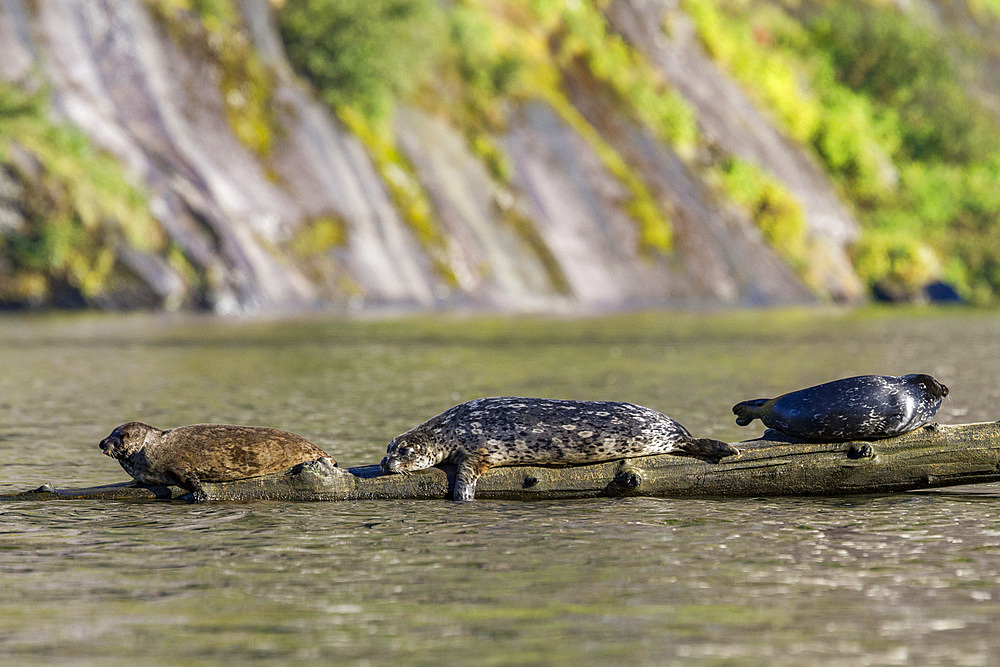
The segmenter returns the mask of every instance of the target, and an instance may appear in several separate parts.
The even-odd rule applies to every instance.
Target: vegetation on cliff
[[[554,293],[566,293],[565,278],[531,218],[509,207],[515,183],[512,161],[503,148],[511,109],[528,102],[543,102],[577,135],[621,189],[614,204],[635,223],[644,257],[673,258],[677,233],[674,206],[629,159],[594,114],[584,115],[574,83],[614,101],[618,113],[669,147],[721,202],[737,205],[755,222],[769,245],[808,283],[812,247],[802,206],[767,168],[728,154],[702,136],[696,114],[658,69],[610,27],[604,13],[610,0],[462,0],[443,4],[430,0],[286,0],[274,4],[287,57],[344,125],[363,142],[391,200],[444,285],[461,288],[450,239],[435,201],[401,147],[392,111],[401,100],[445,119],[486,167],[497,187],[489,196],[547,270]],[[1000,49],[978,43],[942,17],[958,8],[986,34],[1000,35],[1000,3],[982,0],[940,4],[940,16],[873,0],[681,0],[679,7],[710,57],[746,90],[779,128],[820,162],[863,225],[862,237],[851,249],[854,268],[876,294],[913,299],[930,281],[945,280],[973,303],[996,302],[1000,287],[1000,114],[976,71],[1000,59]],[[199,290],[197,273],[152,217],[142,185],[131,183],[115,160],[95,149],[81,132],[50,120],[44,94],[0,83],[0,305],[114,305],[116,290],[132,279],[120,249],[127,248],[159,258]],[[277,76],[255,52],[240,4],[231,0],[143,0],[162,33],[180,45],[218,85],[222,111],[234,135],[259,160],[272,183],[271,155],[282,136],[275,93]],[[325,214],[296,230],[288,242],[297,257],[310,260],[349,243],[352,221]]]
[[[89,305],[114,306],[114,290],[123,281],[128,281],[128,271],[119,263],[115,252],[124,244],[145,252],[166,252],[167,241],[156,222],[151,217],[143,190],[129,181],[117,161],[97,150],[78,129],[49,121],[44,96],[25,92],[18,87],[0,82],[0,179],[11,196],[0,199],[0,269],[0,303],[12,306],[52,304],[68,307]]]
[[[802,210],[781,184],[755,166],[725,155],[709,166],[694,164],[694,156],[704,145],[692,110],[646,59],[609,28],[597,2],[568,3],[557,0],[486,2],[466,0],[440,10],[425,0],[385,0],[367,3],[358,11],[333,0],[288,0],[281,11],[282,33],[292,62],[356,132],[360,129],[377,163],[385,166],[392,151],[391,130],[383,130],[377,143],[367,129],[391,113],[393,99],[401,96],[446,116],[463,131],[473,152],[481,157],[502,186],[508,184],[509,163],[496,138],[505,129],[507,105],[533,99],[543,100],[592,147],[606,168],[631,195],[622,207],[637,224],[643,250],[669,255],[673,244],[670,207],[655,197],[639,173],[603,138],[601,128],[592,126],[569,101],[563,83],[565,77],[581,67],[591,79],[610,90],[627,116],[642,124],[696,167],[721,194],[745,209],[779,252],[799,268],[807,261]],[[424,230],[433,226],[425,219],[414,220],[405,205],[403,211],[423,239],[432,237]],[[381,168],[396,199],[400,200],[387,169]],[[406,173],[405,165],[397,164],[395,171]],[[444,33],[447,39],[431,40]]]
[[[955,285],[969,299],[979,302],[994,300],[1000,288],[1000,192],[1000,125],[965,83],[944,29],[880,3],[818,1],[796,4],[780,2],[753,3],[740,0],[685,0],[683,6],[695,22],[706,51],[749,90],[792,137],[812,148],[862,220],[865,232],[853,251],[857,272],[875,289],[894,296],[910,296],[931,280],[942,278]]]
[[[505,127],[504,102],[533,98],[545,101],[590,144],[610,173],[614,175],[631,195],[624,208],[639,226],[641,243],[650,250],[669,253],[672,240],[667,212],[628,165],[578,113],[560,88],[560,69],[580,57],[610,59],[628,49],[621,40],[608,34],[601,13],[585,2],[571,12],[561,3],[461,3],[444,10],[425,0],[382,0],[362,3],[364,11],[351,11],[333,0],[289,0],[281,11],[282,31],[292,63],[303,73],[369,147],[398,203],[417,199],[412,195],[401,198],[398,175],[409,173],[404,162],[391,158],[395,152],[390,127],[383,118],[391,113],[394,96],[418,93],[423,106],[445,114],[465,133],[472,151],[481,157],[501,184],[507,184],[510,164],[494,135]],[[433,230],[433,210],[415,216],[410,205],[401,208],[444,275],[450,276]],[[694,123],[679,110],[680,103],[675,100],[674,107],[660,111],[658,118],[667,128],[686,123],[689,134]],[[626,76],[628,60],[603,67]],[[415,190],[420,179],[407,178],[407,189]],[[586,17],[576,23],[567,22],[567,16]],[[614,44],[618,50],[605,49],[606,44]]]
[[[852,250],[857,271],[873,290],[907,299],[932,280],[945,279],[973,302],[992,301],[1000,288],[1000,238],[996,222],[1000,214],[1000,126],[964,83],[942,30],[886,5],[855,0],[851,2],[755,3],[742,0],[685,0],[681,6],[692,18],[707,52],[749,90],[791,137],[807,146],[822,162],[864,224],[863,236]],[[393,95],[420,90],[430,99],[444,92],[442,105],[502,179],[506,162],[489,133],[503,127],[503,101],[541,97],[592,145],[607,167],[634,195],[626,210],[638,223],[647,247],[670,252],[669,212],[651,198],[645,185],[574,109],[561,89],[561,77],[568,67],[582,67],[616,94],[626,112],[647,126],[682,155],[690,158],[702,141],[690,109],[630,46],[608,30],[597,4],[551,1],[484,3],[466,0],[437,13],[426,1],[391,0],[365,4],[366,12],[352,12],[352,31],[340,27],[332,37],[322,33],[319,16],[330,13],[329,0],[289,0],[283,13],[284,34],[293,60],[333,105],[354,105],[372,113],[385,113]],[[755,219],[772,246],[799,268],[810,260],[801,208],[780,184],[756,166],[722,155],[704,176]],[[448,40],[434,52],[426,37],[440,34],[442,21],[448,25]],[[380,38],[393,47],[380,52],[365,45]],[[432,82],[431,66],[447,74]],[[354,31],[363,20],[373,27]]]
[[[209,74],[218,82],[220,94],[226,109],[226,117],[236,137],[247,147],[263,159],[267,158],[274,139],[273,96],[273,77],[271,71],[261,62],[243,29],[241,15],[232,0],[146,0],[147,5],[161,22],[165,24],[172,36],[188,50],[199,54],[198,60],[209,69]]]

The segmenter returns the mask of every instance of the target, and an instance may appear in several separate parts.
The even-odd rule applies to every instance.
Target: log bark
[[[790,496],[831,496],[881,493],[1000,481],[1000,421],[950,426],[931,425],[891,439],[839,443],[793,443],[770,431],[760,439],[738,442],[741,454],[713,464],[690,458],[665,455],[626,459],[573,467],[500,467],[487,470],[477,484],[476,498],[524,500],[619,496],[722,498]],[[311,461],[279,474],[231,482],[203,485],[209,500],[282,500],[447,499],[454,479],[454,466],[438,467],[406,475],[385,474],[375,465],[347,469],[331,468]],[[124,483],[79,489],[55,489],[47,485],[31,491],[0,497],[0,501],[74,499],[142,500],[176,500],[190,497],[184,490],[173,487],[139,487]]]

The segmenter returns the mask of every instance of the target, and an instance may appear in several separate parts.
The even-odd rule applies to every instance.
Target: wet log
[[[525,500],[620,496],[719,498],[875,494],[1000,481],[1000,421],[952,426],[931,425],[891,439],[837,443],[793,443],[770,431],[759,439],[734,443],[742,453],[716,464],[684,457],[661,455],[570,467],[501,467],[488,470],[477,483],[476,498]],[[452,466],[438,467],[406,475],[384,474],[377,465],[344,469],[309,462],[279,474],[231,482],[203,485],[209,500],[275,500],[443,499],[448,497],[455,473]],[[106,499],[111,500],[185,500],[190,495],[175,487],[139,487],[126,483],[78,489],[56,489],[46,485],[36,490],[4,496],[0,500]]]

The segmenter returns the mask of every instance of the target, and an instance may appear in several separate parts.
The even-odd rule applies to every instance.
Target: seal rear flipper
[[[715,463],[726,457],[740,455],[740,450],[729,443],[707,438],[692,438],[678,445],[677,449],[669,453],[680,456],[688,456],[703,459]]]
[[[745,426],[751,423],[755,419],[760,419],[762,414],[760,409],[767,404],[770,399],[755,399],[744,401],[737,404],[732,408],[733,413],[737,416],[736,423],[741,426]]]

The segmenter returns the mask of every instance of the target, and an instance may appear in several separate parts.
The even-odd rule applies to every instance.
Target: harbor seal
[[[713,462],[739,453],[738,449],[726,442],[694,437],[678,422],[651,409],[627,403],[600,401],[581,401],[510,397],[493,397],[473,400],[456,406],[393,439],[381,464],[383,471],[390,473],[406,473],[431,467],[440,463],[454,463],[458,468],[452,497],[456,500],[474,500],[476,481],[490,467],[508,465],[568,466],[665,453],[703,458]]]
[[[176,485],[193,492],[193,497],[198,500],[206,499],[201,482],[223,482],[259,476],[277,472],[305,462],[323,459],[331,466],[336,464],[328,454],[301,436],[274,428],[217,424],[200,424],[162,430],[140,422],[128,422],[117,427],[98,444],[103,453],[118,460],[123,469],[139,483],[145,485]]]
[[[774,399],[756,399],[739,403],[733,407],[737,424],[744,426],[758,418],[768,427],[795,438],[810,441],[842,441],[885,438],[901,434],[928,424],[937,412],[944,397],[949,393],[948,388],[933,377],[925,374],[912,374],[899,377],[870,375],[841,379],[785,394]]]

